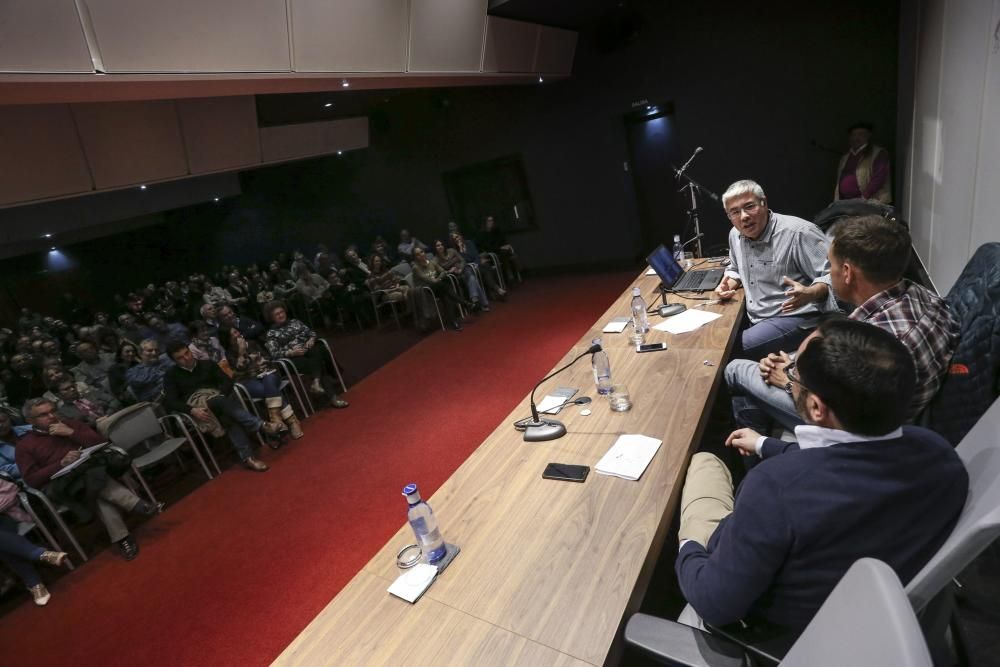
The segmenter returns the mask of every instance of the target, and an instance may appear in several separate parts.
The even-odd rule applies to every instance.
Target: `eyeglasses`
[[[38,418],[54,416],[55,412],[54,408],[43,412],[35,413],[34,418]]]
[[[750,202],[741,207],[732,208],[727,211],[727,215],[729,218],[734,220],[740,218],[743,212],[744,213],[751,215],[757,211],[760,206],[760,202]]]
[[[792,360],[784,369],[786,375],[791,382],[798,384],[801,388],[814,394],[816,393],[802,382],[800,375],[797,370],[796,361]]]

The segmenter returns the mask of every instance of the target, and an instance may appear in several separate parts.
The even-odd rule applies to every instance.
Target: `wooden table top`
[[[421,656],[445,658],[446,664],[614,664],[621,650],[620,629],[641,602],[674,513],[688,460],[702,433],[743,306],[740,300],[707,307],[723,316],[690,334],[674,335],[651,330],[647,342],[666,341],[669,350],[637,355],[626,331],[620,334],[598,334],[607,320],[630,313],[631,285],[554,368],[560,367],[589,347],[591,339],[601,335],[610,358],[613,380],[628,385],[634,408],[616,414],[594,390],[591,366],[585,358],[539,387],[538,398],[557,386],[572,386],[595,399],[589,406],[568,406],[556,417],[566,425],[567,435],[549,442],[526,443],[511,423],[531,413],[527,396],[430,499],[446,540],[460,545],[462,551],[414,606],[391,596],[385,590],[400,573],[395,564],[396,551],[415,540],[407,523],[276,660],[277,665],[346,664],[404,664],[418,653],[416,646],[432,644]],[[548,462],[594,466],[621,433],[649,435],[664,441],[639,482],[591,473],[583,485],[540,478]],[[646,296],[658,285],[658,278],[640,275],[635,282]],[[590,416],[580,415],[582,407],[591,408]]]

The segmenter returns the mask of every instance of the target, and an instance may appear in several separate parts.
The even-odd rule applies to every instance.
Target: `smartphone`
[[[665,350],[667,349],[666,343],[660,342],[658,343],[650,343],[638,345],[636,347],[636,352],[641,353]]]
[[[545,469],[542,476],[545,479],[551,479],[565,481],[580,482],[584,482],[588,475],[590,470],[589,466],[553,463],[549,463]]]

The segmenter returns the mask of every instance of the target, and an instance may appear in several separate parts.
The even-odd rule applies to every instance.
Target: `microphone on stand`
[[[566,429],[563,423],[554,419],[540,418],[534,399],[534,393],[542,383],[573,365],[580,359],[589,354],[594,354],[602,349],[601,345],[596,343],[565,365],[540,380],[532,390],[530,397],[531,420],[525,424],[523,440],[527,442],[533,442],[557,439],[566,434]]]
[[[676,176],[677,179],[680,179],[681,177],[693,161],[698,154],[704,150],[703,147],[698,146],[695,150],[691,156],[683,166],[677,171]]]
[[[682,247],[685,248],[692,243],[693,243],[704,237],[704,233],[699,232],[692,238],[682,244]]]

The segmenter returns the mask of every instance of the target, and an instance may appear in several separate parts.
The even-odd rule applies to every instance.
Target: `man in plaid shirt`
[[[945,301],[925,288],[902,278],[910,257],[911,240],[906,228],[876,215],[844,219],[834,227],[829,252],[831,282],[836,296],[847,303],[859,304],[849,317],[875,325],[893,333],[909,350],[915,363],[916,387],[907,415],[909,422],[917,417],[938,390],[958,340],[959,325]],[[747,360],[734,360],[727,366],[725,375],[733,398],[733,410],[738,425],[766,430],[766,424],[760,423],[770,417],[789,429],[803,423],[796,412],[790,391],[791,384],[784,371],[791,358],[782,351],[756,362]]]

